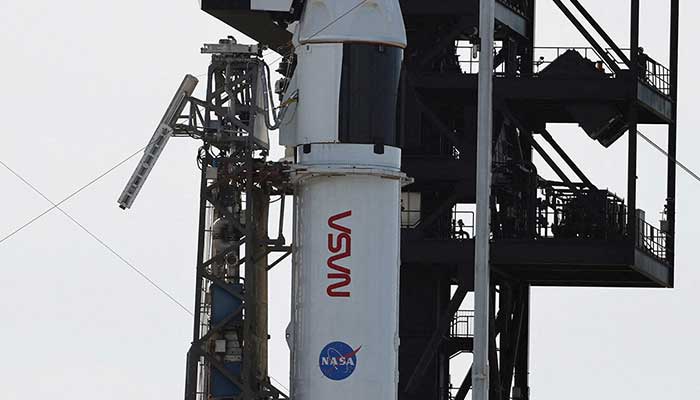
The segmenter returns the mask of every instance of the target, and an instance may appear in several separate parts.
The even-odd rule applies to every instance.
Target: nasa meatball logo
[[[322,350],[319,357],[319,366],[322,373],[328,378],[335,381],[340,381],[345,379],[352,375],[357,365],[357,354],[360,350],[362,346],[354,350],[347,344],[343,342],[337,341],[327,344]]]

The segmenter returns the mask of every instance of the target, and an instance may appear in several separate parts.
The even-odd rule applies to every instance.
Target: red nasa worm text
[[[346,226],[341,225],[339,221],[352,215],[352,211],[350,210],[329,217],[328,221],[328,225],[332,232],[328,234],[328,240],[327,244],[330,255],[327,261],[327,266],[329,270],[327,277],[330,282],[326,291],[328,296],[333,297],[350,297],[351,293],[349,287],[351,280],[351,270],[339,264],[342,260],[351,256],[351,229]]]

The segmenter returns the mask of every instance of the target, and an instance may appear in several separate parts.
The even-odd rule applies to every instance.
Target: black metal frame
[[[282,236],[285,197],[290,191],[285,164],[266,162],[267,145],[255,136],[255,119],[262,105],[256,104],[256,92],[263,68],[259,55],[251,53],[214,54],[208,71],[206,100],[190,99],[191,106],[189,115],[182,118],[186,123],[179,125],[176,134],[204,140],[198,158],[201,175],[193,341],[187,356],[185,400],[209,400],[212,374],[215,370],[238,388],[239,394],[224,399],[279,399],[288,397],[271,383],[267,374],[267,272],[290,254],[291,248]],[[222,340],[229,332],[234,332],[240,344],[241,373],[233,373],[224,363],[224,355],[215,352],[213,340]],[[212,323],[212,292],[214,287],[223,290],[240,301],[240,307],[231,311],[217,324]],[[267,229],[269,201],[271,195],[281,195],[281,214],[277,238],[270,240]],[[218,235],[224,235],[230,245],[222,250],[212,246]],[[214,219],[223,221],[224,234],[215,229]],[[269,253],[282,253],[272,264],[267,261]]]
[[[497,0],[497,40],[503,44],[496,54],[494,165],[492,266],[493,304],[490,357],[492,399],[530,399],[528,374],[530,285],[644,287],[673,286],[676,188],[677,106],[679,1],[671,0],[670,63],[668,69],[639,50],[639,0],[630,0],[631,38],[628,50],[620,47],[578,0],[568,0],[584,19],[580,21],[562,0],[552,0],[593,48],[576,50],[590,62],[603,61],[610,70],[587,76],[549,77],[538,69],[546,65],[535,59],[535,0]],[[449,358],[472,348],[470,336],[453,335],[454,317],[465,294],[473,289],[473,240],[455,233],[452,213],[456,204],[474,202],[475,168],[472,155],[475,150],[477,76],[461,66],[456,53],[455,42],[478,41],[477,12],[478,0],[444,0],[438,3],[421,0],[400,0],[408,35],[399,100],[399,136],[403,149],[403,170],[416,181],[404,190],[421,193],[421,207],[419,224],[402,228],[399,383],[400,400],[465,398],[471,387],[471,373],[455,388],[449,380]],[[572,240],[548,239],[538,235],[539,212],[548,205],[538,203],[537,189],[554,185],[569,193],[570,198],[598,191],[595,185],[546,129],[547,122],[577,123],[577,115],[598,112],[617,113],[621,125],[600,143],[607,146],[628,130],[626,221],[621,239]],[[637,126],[642,123],[668,124],[667,204],[668,228],[663,232],[636,218]],[[205,10],[280,50],[279,24],[273,23],[275,15],[265,15],[266,23],[251,28],[261,15],[235,12],[226,9],[217,1],[202,3]],[[561,183],[542,182],[531,160],[535,151],[558,173]],[[536,136],[541,136],[578,179],[569,178]],[[654,264],[663,274],[651,277],[638,264]]]
[[[547,114],[535,114],[527,101],[528,91],[537,105],[538,87],[549,92],[564,81],[539,77],[532,34],[524,36],[500,22],[497,39],[504,45],[496,48],[495,134],[510,138],[495,146],[496,152],[508,149],[506,158],[494,157],[494,193],[492,213],[498,216],[505,204],[519,204],[509,197],[506,188],[515,188],[513,180],[499,184],[499,175],[508,170],[508,159],[515,160],[536,177],[531,155],[536,151],[557,174],[562,182],[548,182],[541,179],[529,180],[530,190],[522,191],[520,206],[530,227],[522,231],[516,242],[499,242],[500,234],[494,227],[494,299],[498,298],[493,316],[490,354],[492,399],[529,399],[528,360],[530,282],[543,285],[548,255],[539,253],[547,246],[527,247],[527,240],[550,241],[555,247],[558,239],[543,237],[537,226],[542,227],[542,212],[553,204],[533,193],[539,188],[549,188],[549,196],[566,194],[570,202],[602,193],[611,215],[619,224],[604,229],[601,238],[582,233],[566,239],[567,245],[600,267],[585,269],[586,259],[565,261],[561,254],[551,255],[552,268],[562,268],[561,262],[567,262],[572,275],[550,272],[555,285],[650,286],[636,269],[636,249],[667,268],[671,277],[661,285],[672,285],[675,164],[669,160],[667,213],[670,227],[664,232],[640,219],[636,211],[636,129],[641,120],[650,121],[639,92],[640,84],[673,103],[674,112],[669,131],[669,149],[675,151],[675,118],[677,74],[678,18],[677,0],[672,5],[671,61],[669,69],[644,54],[620,48],[578,0],[570,1],[595,31],[591,33],[560,0],[553,0],[593,47],[577,50],[592,61],[602,60],[610,69],[604,80],[592,82],[603,90],[611,82],[621,94],[612,107],[624,106],[621,114],[629,128],[628,179],[627,205],[614,195],[598,190],[579,165],[563,149],[546,128]],[[474,15],[447,12],[422,14],[410,8],[416,3],[407,0],[403,5],[409,36],[400,99],[400,133],[404,149],[404,170],[417,172],[416,182],[404,190],[422,193],[421,224],[403,227],[404,260],[402,268],[401,304],[400,399],[464,399],[471,388],[471,370],[458,387],[447,381],[450,366],[444,360],[471,349],[471,337],[458,332],[459,305],[472,286],[473,261],[465,259],[473,255],[472,242],[449,231],[449,211],[459,202],[473,202],[473,166],[468,160],[474,150],[476,78],[474,72],[448,50],[473,39]],[[638,0],[631,0],[632,38],[629,48],[638,49]],[[499,82],[509,82],[503,88],[518,87],[518,80],[536,79],[513,102],[507,89],[499,90]],[[528,266],[501,265],[501,261],[519,258],[500,256],[505,251],[520,251]],[[528,32],[534,32],[534,1],[520,7],[530,24]],[[575,175],[575,180],[568,176],[552,156],[556,154]],[[610,249],[619,249],[620,259],[605,261]],[[445,173],[447,166],[466,168],[467,172]],[[567,97],[570,107],[579,107],[575,95]],[[551,154],[536,137],[541,137],[555,153]],[[601,36],[607,48],[595,41],[594,33]],[[582,92],[580,104],[593,101]],[[550,121],[563,122],[560,112]],[[447,264],[461,258],[466,260],[456,265]],[[505,222],[494,218],[493,227]],[[559,55],[570,48],[554,49]],[[528,279],[528,267],[534,274]],[[502,344],[496,349],[496,339]]]

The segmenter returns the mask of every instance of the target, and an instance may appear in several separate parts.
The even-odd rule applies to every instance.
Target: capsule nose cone
[[[325,43],[360,42],[381,43],[402,48],[406,47],[406,37],[401,8],[398,0],[313,0],[306,3],[302,16],[299,29],[299,42],[303,44],[325,42]]]

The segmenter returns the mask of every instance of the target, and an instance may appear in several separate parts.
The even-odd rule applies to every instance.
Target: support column
[[[675,256],[675,223],[676,201],[676,178],[677,132],[678,68],[679,14],[679,0],[671,0],[670,55],[670,94],[672,101],[672,122],[669,126],[668,135],[668,142],[667,189],[667,207],[668,229],[666,246],[668,260],[673,267]],[[672,267],[670,280],[673,285],[674,279],[674,268]]]
[[[268,255],[268,227],[267,223],[256,223],[254,226],[255,230],[254,237],[254,254],[255,292],[256,311],[254,329],[256,357],[255,373],[259,379],[263,379],[268,376]],[[262,189],[253,188],[253,215],[254,221],[268,221],[269,207],[270,196]]]
[[[210,161],[208,155],[202,163],[202,168],[200,184],[200,202],[198,228],[198,239],[196,268],[194,313],[192,345],[187,354],[186,367],[185,400],[195,400],[197,395],[198,364],[200,359],[200,351],[196,347],[200,338],[202,301],[203,273],[206,225],[206,209],[207,201],[206,197],[207,187],[207,171]]]
[[[479,32],[481,45],[479,69],[477,156],[477,183],[475,271],[475,327],[473,372],[474,400],[489,400],[489,317],[490,278],[489,255],[491,174],[493,99],[493,52],[495,0],[480,0]]]
[[[529,400],[529,338],[530,316],[530,287],[527,285],[523,285],[522,290],[523,313],[518,348],[515,363],[515,382],[512,395],[514,400]]]
[[[636,242],[638,240],[637,235],[636,193],[637,171],[637,152],[638,104],[639,66],[639,0],[631,0],[631,30],[630,34],[631,64],[631,79],[629,83],[631,87],[629,103],[628,122],[629,127],[628,144],[628,182],[627,193],[628,215],[628,238]]]

